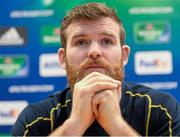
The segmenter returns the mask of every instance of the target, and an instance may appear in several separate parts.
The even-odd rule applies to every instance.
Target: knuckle
[[[74,91],[73,91],[76,95],[78,93],[79,94],[83,93],[84,87],[82,84],[78,83],[77,82],[74,86]]]
[[[97,72],[92,72],[92,76],[98,76],[100,74]]]
[[[112,97],[113,95],[112,91],[110,90],[106,90],[105,92],[105,96],[108,97]]]
[[[74,86],[74,91],[79,91],[81,88],[80,84],[78,83],[77,82]]]
[[[97,87],[101,87],[101,85],[98,81],[96,84]]]

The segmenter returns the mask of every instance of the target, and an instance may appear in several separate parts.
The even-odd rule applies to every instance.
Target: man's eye
[[[103,39],[101,42],[102,45],[112,45],[113,44],[112,40],[105,38],[107,39]]]
[[[89,41],[85,40],[77,40],[79,41],[75,42],[75,46],[87,46],[89,43]]]

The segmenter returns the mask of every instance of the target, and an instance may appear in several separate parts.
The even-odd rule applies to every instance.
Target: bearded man
[[[124,67],[127,63],[130,50],[129,46],[124,43],[125,31],[121,21],[112,9],[103,4],[97,3],[89,3],[75,7],[70,11],[64,19],[61,26],[61,36],[62,48],[60,48],[58,52],[60,64],[67,72],[69,87],[62,91],[55,94],[42,102],[27,106],[19,117],[12,129],[13,136],[72,136],[84,136],[104,136],[108,135],[125,136],[176,136],[180,135],[180,108],[176,100],[171,96],[167,94],[155,91],[147,87],[123,81],[124,75]]]

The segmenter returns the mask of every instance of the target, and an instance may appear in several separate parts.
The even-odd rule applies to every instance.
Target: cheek
[[[105,54],[106,58],[112,63],[120,63],[121,61],[122,55],[121,54],[121,50],[120,50],[116,48],[117,49],[107,51]]]
[[[78,50],[71,48],[72,49],[68,51],[67,49],[66,56],[66,57],[69,63],[71,64],[75,64],[79,65],[85,58],[85,53],[84,52],[80,52],[80,50]]]

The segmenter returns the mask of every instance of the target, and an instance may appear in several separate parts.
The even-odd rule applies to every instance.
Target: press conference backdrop
[[[91,2],[93,0],[10,0],[1,0],[0,3],[0,134],[2,135],[9,134],[10,129],[22,109],[27,105],[31,103],[37,102],[47,97],[54,92],[63,89],[67,85],[66,74],[64,70],[58,65],[57,51],[60,46],[60,31],[59,27],[62,19],[66,12],[73,7],[82,3]],[[104,1],[100,0],[96,0],[96,1],[105,3],[111,7],[115,8],[124,25],[126,32],[126,42],[131,48],[131,53],[129,63],[126,67],[126,80],[136,82],[147,85],[163,92],[168,92],[173,95],[180,103],[180,89],[179,85],[180,81],[179,73],[180,69],[179,55],[180,47],[180,0],[150,0],[108,0]]]

